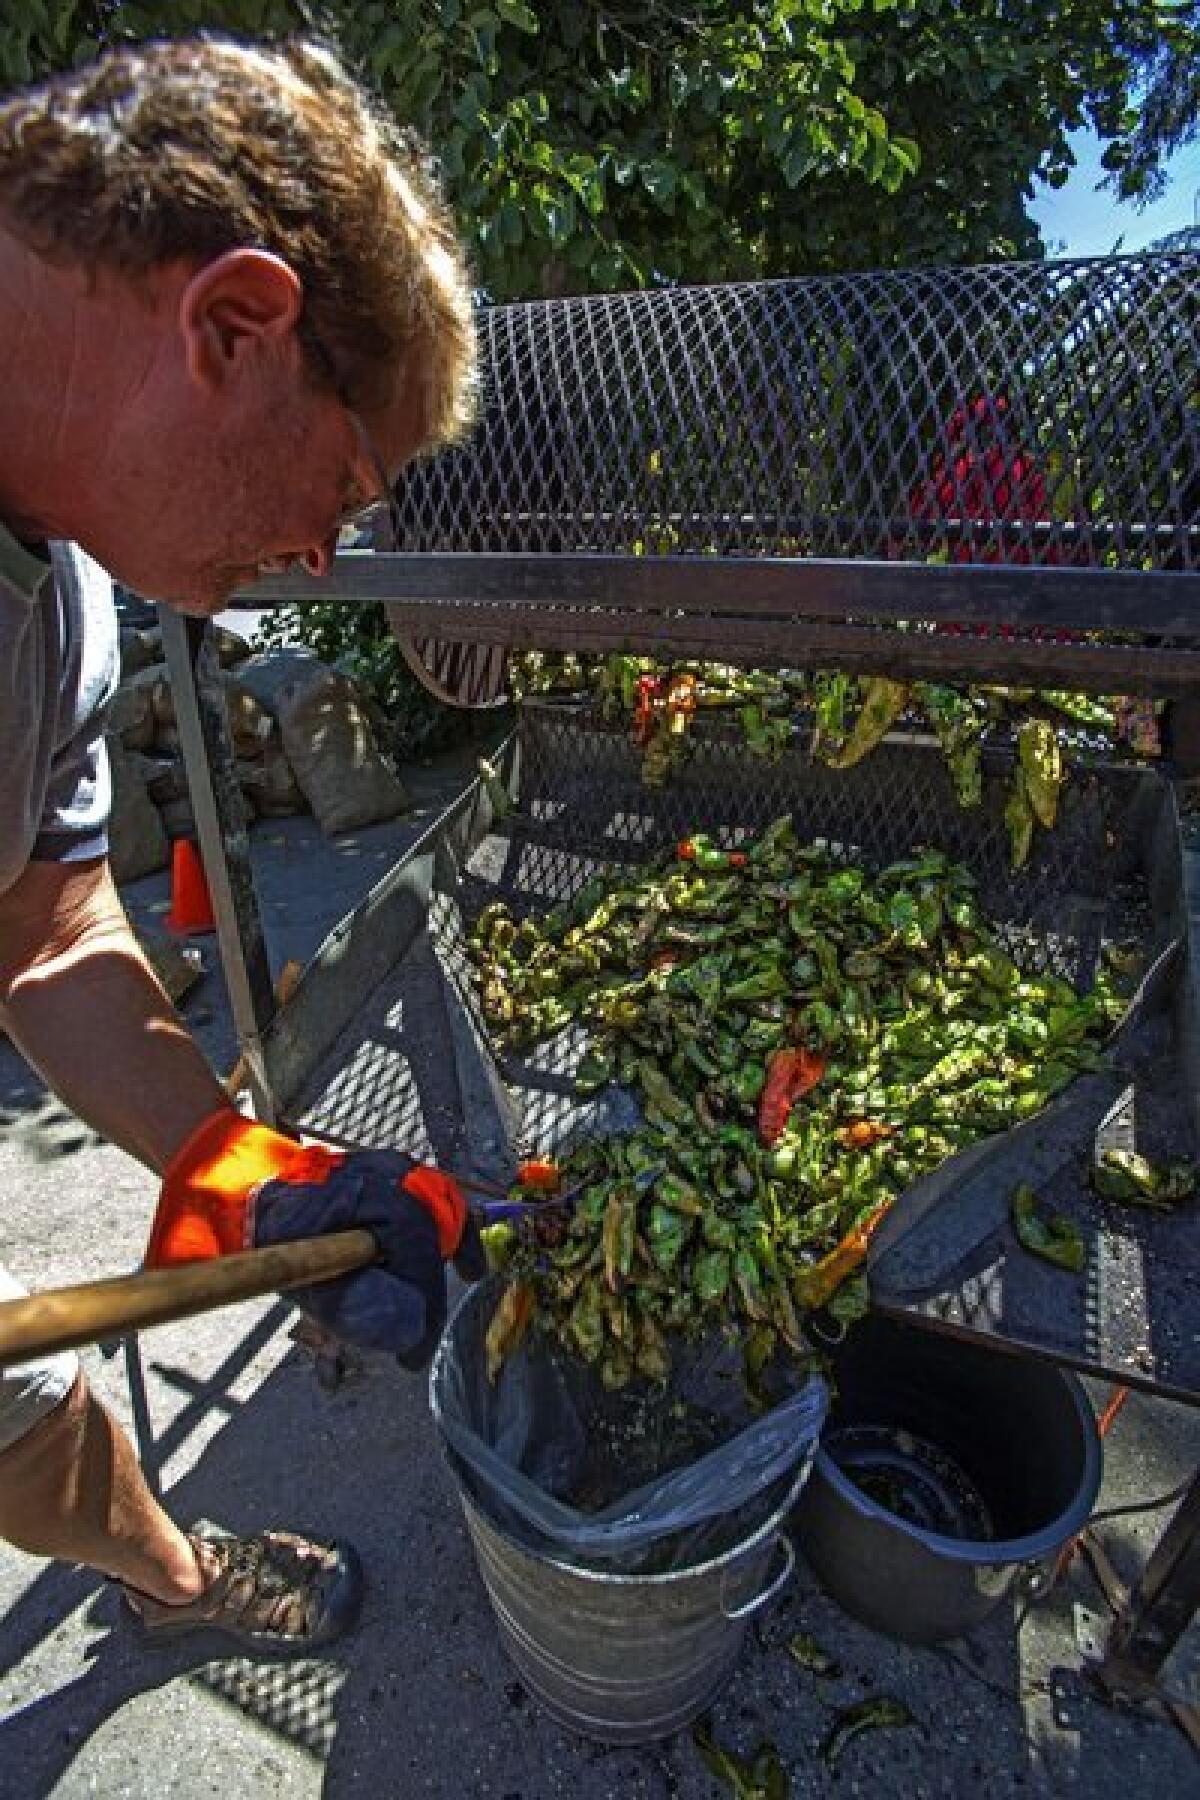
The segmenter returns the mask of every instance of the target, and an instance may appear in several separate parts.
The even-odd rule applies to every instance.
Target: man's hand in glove
[[[369,1230],[379,1246],[380,1262],[332,1281],[291,1290],[288,1296],[329,1331],[361,1346],[393,1352],[405,1367],[418,1370],[432,1358],[446,1315],[445,1260],[455,1258],[467,1266],[475,1235],[463,1193],[453,1179],[396,1151],[339,1152],[301,1144],[224,1108],[203,1122],[175,1155],[166,1172],[146,1254],[147,1267],[164,1267],[355,1227]],[[460,1268],[469,1279],[480,1272],[474,1265]]]

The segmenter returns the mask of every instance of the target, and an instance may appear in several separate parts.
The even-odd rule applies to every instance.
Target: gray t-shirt
[[[96,857],[106,853],[111,790],[102,723],[119,674],[119,641],[111,578],[73,544],[51,543],[49,565],[23,547],[0,524],[0,893],[9,890],[30,861],[62,862]]]

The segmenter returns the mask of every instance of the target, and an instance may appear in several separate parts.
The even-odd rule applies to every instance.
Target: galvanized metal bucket
[[[811,1466],[807,1458],[779,1506],[746,1540],[702,1564],[659,1574],[626,1576],[601,1572],[542,1556],[515,1542],[460,1487],[460,1497],[482,1577],[496,1614],[502,1640],[529,1691],[560,1724],[603,1742],[633,1744],[665,1737],[683,1728],[706,1708],[733,1672],[748,1623],[782,1591],[793,1571],[795,1554],[782,1525],[799,1495]]]

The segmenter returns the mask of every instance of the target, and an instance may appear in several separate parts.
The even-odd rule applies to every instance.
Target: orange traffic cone
[[[210,895],[203,866],[197,846],[190,839],[180,838],[174,841],[172,863],[172,904],[166,923],[173,932],[199,934],[214,931],[215,923]]]

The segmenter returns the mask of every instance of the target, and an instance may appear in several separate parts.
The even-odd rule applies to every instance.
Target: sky
[[[1164,198],[1140,212],[1131,203],[1119,204],[1109,189],[1096,190],[1105,173],[1100,164],[1101,144],[1091,132],[1079,131],[1070,138],[1077,162],[1065,186],[1057,191],[1042,187],[1028,209],[1041,229],[1050,256],[1084,256],[1108,254],[1122,238],[1121,249],[1134,251],[1169,233],[1200,222],[1200,141],[1188,145],[1165,165],[1170,184]]]

